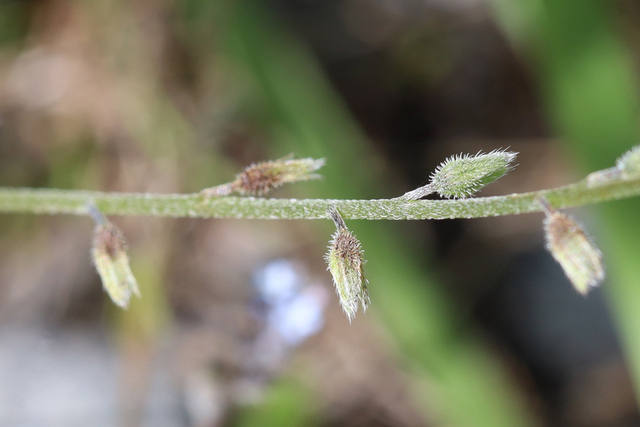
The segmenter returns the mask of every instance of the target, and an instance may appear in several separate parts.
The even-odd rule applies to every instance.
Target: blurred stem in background
[[[391,334],[411,362],[417,383],[424,379],[436,387],[422,402],[430,418],[436,418],[444,425],[464,427],[514,427],[532,425],[532,418],[525,410],[521,397],[512,386],[498,359],[465,323],[464,316],[455,316],[449,302],[437,289],[435,275],[424,267],[428,263],[413,252],[402,224],[368,221],[352,225],[366,252],[370,292],[375,303],[371,311],[372,316],[379,313]],[[326,179],[325,190],[336,198],[353,198],[384,197],[385,185],[391,175],[376,156],[311,57],[257,1],[232,2],[232,15],[225,20],[227,31],[220,39],[231,41],[226,50],[229,56],[252,80],[262,99],[254,99],[265,127],[271,128],[275,151],[271,157],[290,152],[303,156],[327,157],[329,163],[324,171]],[[295,420],[284,422],[277,404],[281,399],[271,399],[272,407],[264,409],[260,425],[269,425],[269,420],[284,425],[296,425]],[[328,220],[322,237],[329,238],[332,225]],[[310,198],[324,195],[306,194]]]
[[[576,158],[583,171],[595,170],[611,163],[617,154],[638,143],[638,126],[640,115],[637,84],[629,55],[613,30],[615,2],[590,0],[514,2],[493,0],[497,15],[517,50],[532,49],[539,73],[539,80],[550,118],[567,152]],[[640,394],[640,265],[636,260],[640,250],[640,228],[637,221],[640,216],[640,200],[634,199],[599,206],[603,247],[610,282],[606,287],[611,299],[611,307],[618,324],[635,385],[636,395]]]

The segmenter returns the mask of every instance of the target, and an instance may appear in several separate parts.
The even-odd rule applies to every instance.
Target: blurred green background
[[[107,300],[89,257],[92,225],[90,219],[4,215],[0,225],[0,426],[409,426],[502,427],[537,426],[614,427],[640,426],[636,391],[640,381],[640,251],[639,200],[629,200],[574,211],[602,248],[609,279],[585,299],[577,294],[542,245],[541,215],[453,221],[352,221],[348,225],[363,243],[372,307],[349,325],[338,305],[322,256],[334,227],[329,221],[239,221],[113,217],[129,241],[132,267],[144,296],[123,313]],[[0,185],[165,193],[192,192],[230,180],[243,165],[290,154],[327,158],[323,180],[280,189],[272,197],[389,198],[424,184],[433,169],[448,156],[507,147],[519,152],[518,168],[480,194],[495,195],[561,186],[607,166],[638,142],[638,65],[640,50],[640,4],[635,1],[459,0],[279,0],[9,1],[0,1]]]

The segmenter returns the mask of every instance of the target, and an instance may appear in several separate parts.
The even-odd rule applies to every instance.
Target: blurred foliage
[[[320,425],[317,410],[314,404],[314,399],[308,388],[298,382],[296,378],[283,377],[271,385],[268,395],[262,404],[254,407],[250,407],[239,415],[235,425],[239,427],[248,427],[264,425],[289,427],[298,426],[308,426],[312,427]]]
[[[26,33],[28,20],[27,15],[27,10],[22,1],[5,1],[0,4],[0,44],[7,46],[20,43],[23,39]]]

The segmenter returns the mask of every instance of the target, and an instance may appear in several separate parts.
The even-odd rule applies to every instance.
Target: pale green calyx
[[[561,266],[575,288],[580,294],[585,295],[594,287],[598,286],[605,277],[601,253],[580,225],[570,217],[551,208],[546,200],[540,200],[545,212],[544,229],[547,249]]]
[[[501,150],[492,151],[485,154],[480,152],[475,155],[463,154],[452,156],[439,165],[432,174],[429,184],[404,194],[400,199],[417,200],[436,191],[440,196],[448,198],[465,198],[472,195],[487,185],[503,176],[513,169],[512,163],[517,156],[516,152]]]
[[[104,217],[95,207],[90,207],[89,212],[97,223],[94,229],[93,243],[91,252],[94,264],[101,278],[103,287],[113,302],[120,307],[127,309],[132,293],[140,298],[140,294],[137,282],[130,268],[126,242],[121,231]]]
[[[330,208],[328,215],[334,221],[337,230],[334,234],[329,246],[329,252],[324,256],[328,264],[328,269],[332,274],[334,285],[342,308],[350,323],[354,319],[360,303],[364,312],[370,303],[367,287],[367,281],[364,276],[363,266],[366,261],[362,258],[364,253],[358,240],[347,228],[339,212],[334,208]]]
[[[322,179],[321,175],[313,173],[325,165],[325,159],[315,159],[311,158],[295,159],[288,156],[277,160],[260,162],[250,165],[237,175],[234,181],[224,184],[202,190],[201,193],[204,197],[214,197],[225,196],[230,194],[236,192],[243,196],[262,196],[270,191],[287,183],[318,179]]]

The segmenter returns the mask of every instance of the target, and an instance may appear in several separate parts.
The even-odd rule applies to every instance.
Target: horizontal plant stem
[[[565,208],[626,198],[640,195],[640,177],[627,180],[614,180],[588,187],[585,179],[579,183],[552,189],[503,196],[448,200],[422,200],[414,201],[398,199],[366,200],[294,199],[239,197],[222,197],[206,199],[198,193],[183,194],[110,193],[89,191],[15,188],[0,188],[0,213],[64,214],[88,215],[88,202],[95,204],[104,214],[113,215],[253,219],[327,219],[327,208],[334,205],[345,219],[398,220],[475,218],[537,212],[543,210],[538,199],[544,196],[554,208]]]

